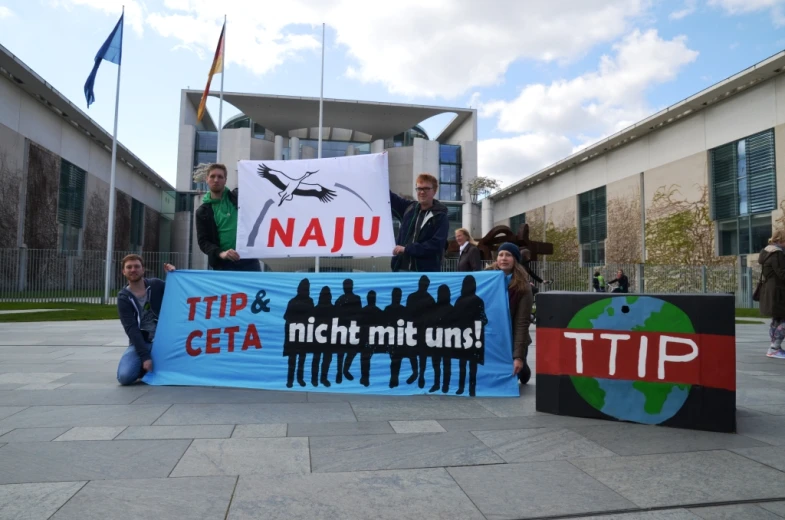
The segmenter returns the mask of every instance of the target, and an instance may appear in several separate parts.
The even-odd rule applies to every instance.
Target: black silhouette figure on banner
[[[314,307],[313,301],[310,296],[310,281],[306,278],[299,283],[296,296],[289,301],[284,317],[286,324],[283,352],[283,356],[288,356],[288,373],[286,386],[292,389],[296,362],[297,368],[297,381],[300,386],[306,386],[304,379],[304,367],[305,355],[309,345],[304,335],[293,334],[290,330],[290,323],[305,323],[312,314]]]
[[[484,307],[484,302],[476,293],[476,280],[473,276],[469,275],[463,279],[461,296],[456,301],[454,308],[454,315],[460,318],[461,322],[467,324],[472,324],[476,321],[481,321],[483,328],[488,322]],[[468,353],[468,356],[464,355],[460,358],[459,387],[456,394],[460,395],[465,391],[466,368],[467,360],[470,366],[469,383],[469,396],[475,396],[476,386],[477,364],[484,364],[485,341],[484,334],[474,340],[483,342],[482,348],[476,348],[462,349],[463,353]]]
[[[321,382],[323,386],[328,387],[332,386],[328,378],[329,369],[332,359],[332,351],[327,345],[326,347],[313,349],[311,371],[311,382],[314,387],[318,386],[318,382]],[[313,312],[315,320],[314,327],[315,329],[321,325],[325,325],[330,326],[332,319],[335,315],[332,299],[331,291],[328,286],[324,286],[321,290],[318,302]],[[319,368],[321,359],[321,370]]]
[[[359,296],[353,293],[353,280],[347,278],[343,283],[344,294],[339,297],[335,303],[335,310],[339,318],[339,324],[348,328],[353,320],[359,325],[361,323],[362,307],[362,302]],[[337,349],[337,368],[336,383],[342,383],[342,374],[348,381],[352,381],[354,378],[350,371],[351,365],[354,358],[356,356],[357,348],[352,346],[348,344]],[[346,358],[344,363],[344,354]]]
[[[425,330],[429,313],[435,305],[434,299],[428,292],[430,281],[426,275],[422,275],[419,281],[419,286],[418,290],[408,296],[406,306],[407,312],[409,319],[417,330],[417,346],[415,351],[410,354],[410,359],[413,372],[406,384],[410,384],[417,380],[419,388],[424,388],[425,384],[425,372],[427,357],[426,353],[428,349],[425,343]],[[417,354],[419,354],[419,367],[418,365]]]
[[[432,393],[438,391],[440,387],[440,380],[442,373],[441,367],[442,361],[444,366],[443,375],[443,381],[441,388],[443,393],[448,393],[451,376],[451,366],[452,360],[451,349],[445,348],[435,348],[429,347],[431,354],[431,360],[434,373],[434,383],[428,392]],[[430,315],[429,324],[432,327],[446,328],[452,326],[455,321],[452,315],[453,307],[450,302],[451,296],[449,286],[443,284],[439,286],[437,294],[437,301]]]
[[[370,331],[371,327],[384,325],[383,311],[376,305],[377,297],[376,292],[372,290],[367,293],[367,304],[363,309],[362,322],[361,361],[361,376],[360,383],[367,388],[370,384],[370,365],[372,356],[376,349],[376,345],[370,345]],[[382,352],[386,352],[386,348],[382,347]]]
[[[398,326],[398,321],[404,321],[407,317],[407,309],[401,304],[402,296],[402,290],[396,287],[392,289],[391,296],[391,304],[386,307],[383,312],[383,317],[385,325],[394,328]],[[394,388],[399,385],[399,375],[402,357],[407,348],[405,345],[397,345],[393,337],[387,344],[387,350],[389,351],[391,359],[390,370],[391,373],[389,387]]]

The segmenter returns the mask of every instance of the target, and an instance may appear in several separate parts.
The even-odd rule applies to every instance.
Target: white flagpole
[[[318,146],[317,155],[318,160],[322,158],[322,142],[323,120],[323,96],[324,70],[325,26],[323,22],[321,69],[321,82],[320,89],[319,112]],[[315,258],[315,272],[320,272],[320,260],[317,255]]]
[[[223,90],[224,92],[224,76],[226,49],[226,16],[225,14],[222,39],[223,39],[222,46],[222,60],[221,79],[219,109],[219,118],[217,144],[217,151],[216,162],[221,163],[221,142],[222,120]]]
[[[105,267],[104,304],[110,304],[109,298],[113,266],[113,241],[115,217],[115,193],[117,146],[119,103],[120,88],[121,68],[122,58],[118,64],[117,76],[116,97],[111,165],[109,196],[109,202]],[[122,49],[123,34],[121,34],[120,48]],[[124,33],[124,25],[121,31]],[[124,14],[124,5],[123,7],[123,16]]]

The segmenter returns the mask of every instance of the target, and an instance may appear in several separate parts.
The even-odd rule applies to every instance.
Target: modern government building
[[[776,158],[785,156],[785,52],[778,54],[538,172],[520,171],[520,180],[477,202],[472,200],[466,185],[477,176],[494,177],[493,171],[478,171],[477,111],[470,109],[324,99],[323,157],[388,152],[391,190],[413,198],[416,175],[427,171],[440,179],[439,199],[449,206],[451,230],[467,226],[477,238],[501,223],[516,230],[527,222],[531,238],[554,243],[555,252],[547,260],[587,264],[634,263],[705,265],[752,261],[776,226],[785,224],[785,165]],[[98,260],[105,249],[112,136],[6,49],[0,48],[0,187],[4,203],[0,208],[1,250],[46,250],[76,259],[93,254]],[[117,205],[114,246],[118,252],[180,253],[192,268],[205,268],[206,260],[196,245],[194,213],[207,186],[193,181],[194,167],[217,160],[218,131],[221,135],[221,161],[229,166],[229,187],[237,186],[237,161],[316,158],[319,99],[224,92],[224,100],[241,112],[218,129],[208,114],[198,123],[195,116],[202,92],[193,90],[181,91],[176,186],[172,186],[123,145],[118,146]],[[455,116],[439,135],[430,136],[420,127],[423,121],[446,112]],[[286,260],[263,259],[268,270],[291,269]],[[387,258],[371,267],[385,270]]]

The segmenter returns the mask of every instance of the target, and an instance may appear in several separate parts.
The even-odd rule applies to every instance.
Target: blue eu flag
[[[95,58],[95,64],[85,84],[84,89],[88,108],[95,100],[93,89],[96,75],[101,61],[104,60],[120,65],[122,56],[123,22],[124,14],[123,14],[114,29],[99,50]]]

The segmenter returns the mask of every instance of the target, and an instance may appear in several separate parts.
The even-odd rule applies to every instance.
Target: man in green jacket
[[[236,243],[238,212],[238,198],[237,189],[230,191],[226,186],[227,168],[222,164],[211,164],[208,170],[207,183],[210,190],[203,198],[203,204],[196,210],[196,227],[198,244],[202,252],[208,256],[208,263],[213,270],[241,271],[262,271],[258,259],[241,259],[236,250]]]

